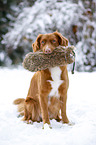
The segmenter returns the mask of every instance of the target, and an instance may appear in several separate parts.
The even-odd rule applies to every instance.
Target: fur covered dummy
[[[62,66],[73,63],[75,60],[75,55],[74,48],[76,47],[72,46],[63,47],[65,46],[60,46],[56,48],[56,50],[55,48],[51,54],[44,54],[44,53],[40,51],[33,53],[31,52],[26,55],[24,60],[23,63],[23,67],[28,70],[32,72],[34,72],[46,69],[52,67],[58,66]]]

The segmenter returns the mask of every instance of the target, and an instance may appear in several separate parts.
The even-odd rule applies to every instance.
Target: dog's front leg
[[[48,73],[46,73],[46,69],[45,71],[39,71],[38,80],[38,94],[41,111],[43,121],[44,127],[45,129],[45,126],[49,126],[50,129],[50,123],[48,111],[48,96],[50,92],[51,88],[51,86],[49,82],[47,80],[49,79],[47,78],[48,76],[47,77]],[[45,125],[46,124],[48,125]]]
[[[43,94],[40,94],[39,98],[41,110],[43,122],[45,125],[46,123],[50,125],[50,122],[48,112],[48,103],[47,96],[43,96]]]
[[[61,114],[63,123],[69,123],[69,121],[67,117],[66,110],[66,106],[67,98],[67,94],[68,93],[64,94],[65,95],[60,97],[61,103]]]

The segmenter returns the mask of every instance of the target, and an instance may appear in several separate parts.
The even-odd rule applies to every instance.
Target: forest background
[[[79,71],[87,71],[89,72],[96,71],[96,1],[94,0],[17,0],[19,1],[11,0],[0,0],[0,66],[5,66],[7,67],[21,65],[25,55],[26,54],[30,51],[32,51],[32,44],[36,39],[37,35],[41,33],[49,33],[53,32],[57,30],[63,35],[68,38],[69,42],[69,45],[74,45],[76,48],[76,70]]]

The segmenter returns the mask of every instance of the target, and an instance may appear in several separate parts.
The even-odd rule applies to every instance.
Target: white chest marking
[[[59,86],[63,83],[63,80],[61,80],[61,72],[62,72],[60,68],[58,67],[53,67],[55,68],[50,68],[49,70],[51,74],[52,80],[53,81],[49,80],[47,81],[51,83],[51,85],[52,89],[49,95],[49,97],[55,96],[56,97],[60,97],[58,90]]]

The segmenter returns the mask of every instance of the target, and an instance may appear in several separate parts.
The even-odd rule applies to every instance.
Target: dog
[[[26,99],[20,98],[15,100],[14,103],[18,105],[18,110],[22,116],[23,114],[24,116],[23,121],[27,121],[28,124],[30,121],[30,120],[34,122],[35,121],[39,122],[43,120],[43,124],[45,125],[47,123],[50,127],[50,119],[55,119],[58,121],[62,120],[63,123],[69,123],[69,122],[66,111],[67,93],[68,88],[69,84],[68,74],[67,67],[65,64],[64,66],[56,67],[38,71],[32,77],[29,89]],[[46,34],[39,34],[36,40],[32,45],[34,53],[40,50],[44,53],[47,54],[48,54],[52,53],[53,50],[60,45],[63,46],[68,46],[68,39],[63,36],[62,35],[62,34],[56,31],[57,32]],[[60,111],[61,109],[61,113],[60,115]]]

